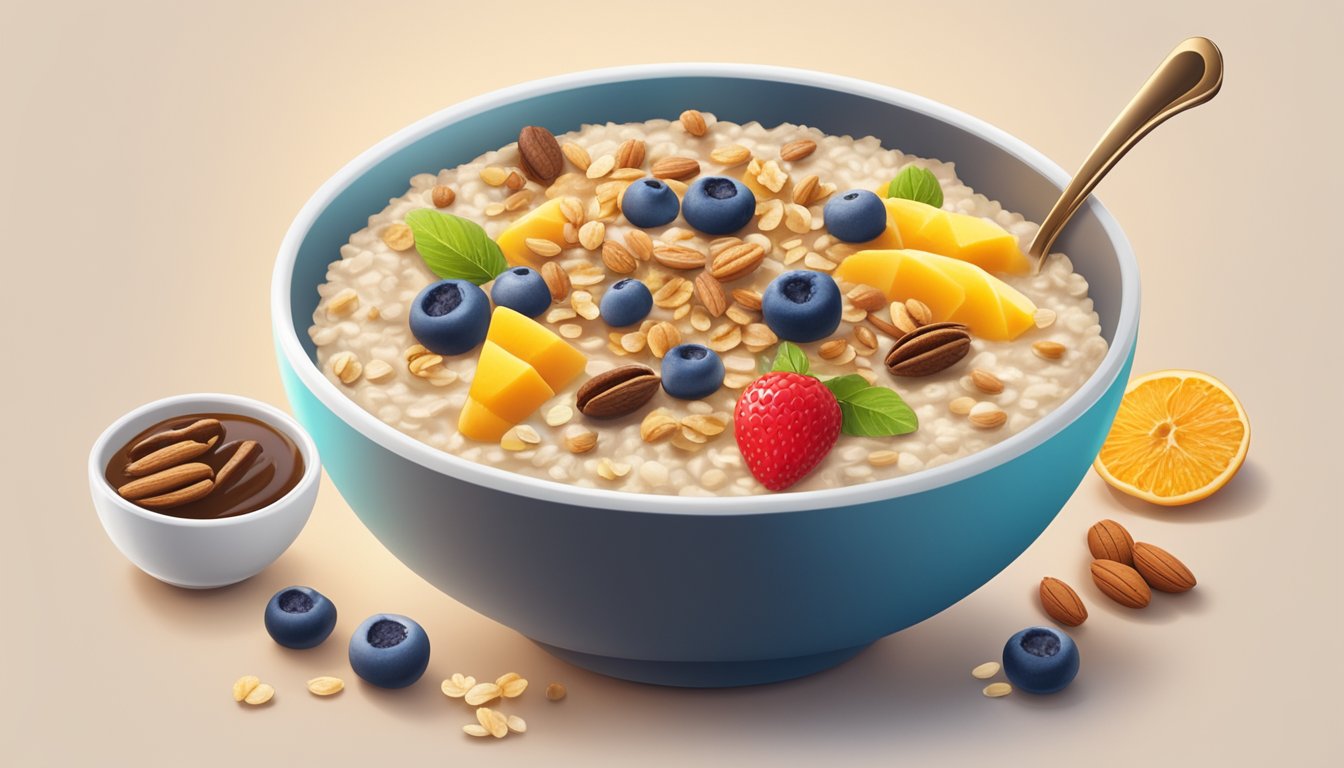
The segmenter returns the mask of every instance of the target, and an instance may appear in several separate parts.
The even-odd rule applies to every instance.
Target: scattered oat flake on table
[[[273,697],[275,693],[275,689],[270,685],[265,683],[261,683],[249,692],[243,700],[246,703],[253,706],[258,706],[269,702]]]
[[[996,682],[988,685],[982,690],[985,697],[996,698],[1006,696],[1012,692],[1012,686],[1004,682]]]
[[[241,703],[252,691],[260,685],[260,681],[258,677],[252,675],[248,675],[239,678],[233,685],[232,691],[234,700]]]
[[[494,683],[478,683],[465,693],[465,700],[467,704],[474,706],[486,703],[500,697],[502,692],[500,686]]]
[[[998,662],[990,661],[976,666],[971,672],[972,676],[977,679],[989,679],[999,673],[1001,666]]]
[[[454,698],[463,698],[476,684],[475,678],[471,676],[465,676],[460,673],[454,673],[449,679],[445,679],[441,685],[442,692],[447,696]]]
[[[319,696],[329,696],[341,692],[344,688],[343,680],[339,678],[331,676],[322,676],[309,680],[307,683],[308,690],[312,693]]]
[[[496,680],[495,685],[499,688],[501,695],[505,698],[515,698],[521,695],[526,689],[528,685],[528,681],[516,673],[507,673]]]
[[[485,728],[477,723],[472,723],[463,726],[463,731],[468,735],[475,737],[485,737],[490,735],[490,732]]]
[[[486,707],[477,708],[476,713],[478,721],[494,738],[503,738],[509,733],[508,719],[501,713]]]

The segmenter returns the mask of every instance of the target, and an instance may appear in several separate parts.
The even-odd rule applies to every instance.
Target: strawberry
[[[734,413],[735,436],[741,452],[752,474],[769,490],[778,491],[788,488],[814,469],[833,447],[841,431],[842,413],[835,397],[825,385],[814,377],[786,371],[776,371],[761,376],[745,389],[737,402]]]

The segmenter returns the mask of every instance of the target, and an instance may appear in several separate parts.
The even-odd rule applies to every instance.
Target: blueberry
[[[823,273],[805,270],[795,270],[780,274],[767,286],[761,301],[763,320],[780,339],[797,342],[811,342],[825,338],[835,332],[841,320],[842,304],[839,288],[831,277]]]
[[[633,278],[625,278],[616,282],[605,292],[600,301],[600,313],[605,322],[612,327],[626,327],[642,321],[650,313],[653,303],[652,295],[645,283]]]
[[[382,688],[404,688],[416,682],[426,670],[430,655],[430,643],[427,635],[419,624],[404,616],[393,614],[376,614],[362,622],[351,637],[349,648],[349,659],[352,669],[365,681]]]
[[[1076,676],[1080,666],[1080,658],[1076,643],[1066,634],[1053,628],[1043,627],[1032,627],[1023,630],[1012,636],[1004,647],[1003,656],[1003,666],[1006,676],[1015,687],[1030,693],[1045,694],[1057,692],[1068,686]]]
[[[552,297],[544,279],[537,271],[527,267],[513,267],[495,277],[491,292],[491,297],[496,305],[508,307],[528,317],[535,318],[547,310],[552,302]]]
[[[638,227],[647,228],[661,226],[669,223],[677,217],[680,207],[680,203],[674,191],[664,182],[656,178],[648,177],[636,181],[626,188],[621,200],[621,211],[629,222]]]
[[[264,615],[264,624],[271,637],[282,646],[297,649],[307,649],[319,645],[330,635],[337,621],[337,611],[333,603],[322,594],[306,586],[290,586],[275,593],[267,604]]]
[[[459,355],[474,349],[485,339],[490,319],[490,302],[483,290],[473,283],[458,279],[441,280],[428,286],[414,299],[409,316],[410,328],[417,341],[432,352],[442,355]]]
[[[713,351],[700,344],[681,344],[668,351],[662,360],[661,367],[662,387],[670,396],[686,400],[698,400],[716,392],[724,381],[725,369],[720,357]]]
[[[690,186],[685,194],[682,206],[683,215],[689,225],[702,232],[715,235],[727,235],[739,230],[751,221],[755,213],[756,201],[753,192],[740,182],[728,177],[709,176],[699,178]]]
[[[887,224],[887,213],[885,205],[875,193],[861,189],[854,189],[834,197],[826,203],[823,214],[826,227],[829,233],[839,240],[851,243],[867,242],[882,234]]]

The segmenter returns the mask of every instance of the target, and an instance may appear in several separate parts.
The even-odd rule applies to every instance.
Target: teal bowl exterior
[[[466,462],[405,437],[349,401],[317,370],[307,332],[325,270],[343,242],[418,172],[456,165],[515,139],[520,126],[538,123],[558,134],[596,120],[629,121],[672,116],[690,105],[734,121],[801,122],[834,134],[869,135],[909,153],[956,161],[962,178],[978,190],[1039,221],[1068,177],[1038,152],[983,122],[911,94],[859,81],[797,70],[735,65],[661,65],[582,73],[518,86],[444,110],[378,144],[337,174],[305,206],[283,243],[273,282],[273,325],[284,385],[297,417],[315,439],[333,483],[370,531],[408,567],[462,603],[524,634],[561,658],[594,671],[636,681],[679,686],[729,686],[770,682],[806,675],[842,662],[878,639],[924,620],[962,599],[1006,567],[1038,537],[1076,489],[1107,433],[1128,380],[1138,322],[1138,276],[1134,257],[1119,227],[1095,199],[1085,204],[1059,243],[1089,280],[1110,351],[1090,380],[1053,414],[988,450],[911,476],[824,491],[709,499],[646,495],[577,488]],[[513,553],[507,568],[498,566],[497,552],[504,541]]]

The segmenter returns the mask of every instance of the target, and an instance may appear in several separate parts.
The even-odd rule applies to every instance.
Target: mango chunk
[[[501,419],[513,424],[523,421],[533,413],[547,400],[554,396],[554,392],[533,367],[510,353],[496,343],[487,340],[483,345],[469,393],[469,399],[475,400]]]
[[[530,251],[524,242],[531,237],[550,241],[563,248],[567,246],[564,240],[564,226],[566,221],[560,207],[562,197],[549,200],[512,223],[496,238],[496,242],[510,265],[539,268],[542,260]]]
[[[509,308],[501,306],[494,310],[486,339],[533,367],[550,388],[557,392],[563,390],[585,370],[587,357],[543,325]]]
[[[1016,237],[992,222],[974,216],[938,209],[920,202],[898,198],[884,198],[889,217],[899,231],[905,247],[951,257],[974,264],[988,271],[1015,274],[1026,274],[1030,268],[1029,260],[1019,247]]]
[[[966,324],[976,336],[992,340],[1012,340],[1033,326],[1036,308],[1033,302],[1014,288],[976,265],[959,259],[911,249],[899,250],[864,250],[847,257],[835,271],[836,277],[853,282],[866,284],[881,290],[889,301],[917,298],[928,306],[935,321],[948,321]]]
[[[873,240],[860,244],[863,249],[882,250],[895,250],[904,248],[905,246],[898,228],[889,220],[883,233]]]
[[[458,429],[466,438],[486,442],[498,442],[514,424],[498,416],[478,401],[469,397],[464,406],[459,418]]]

